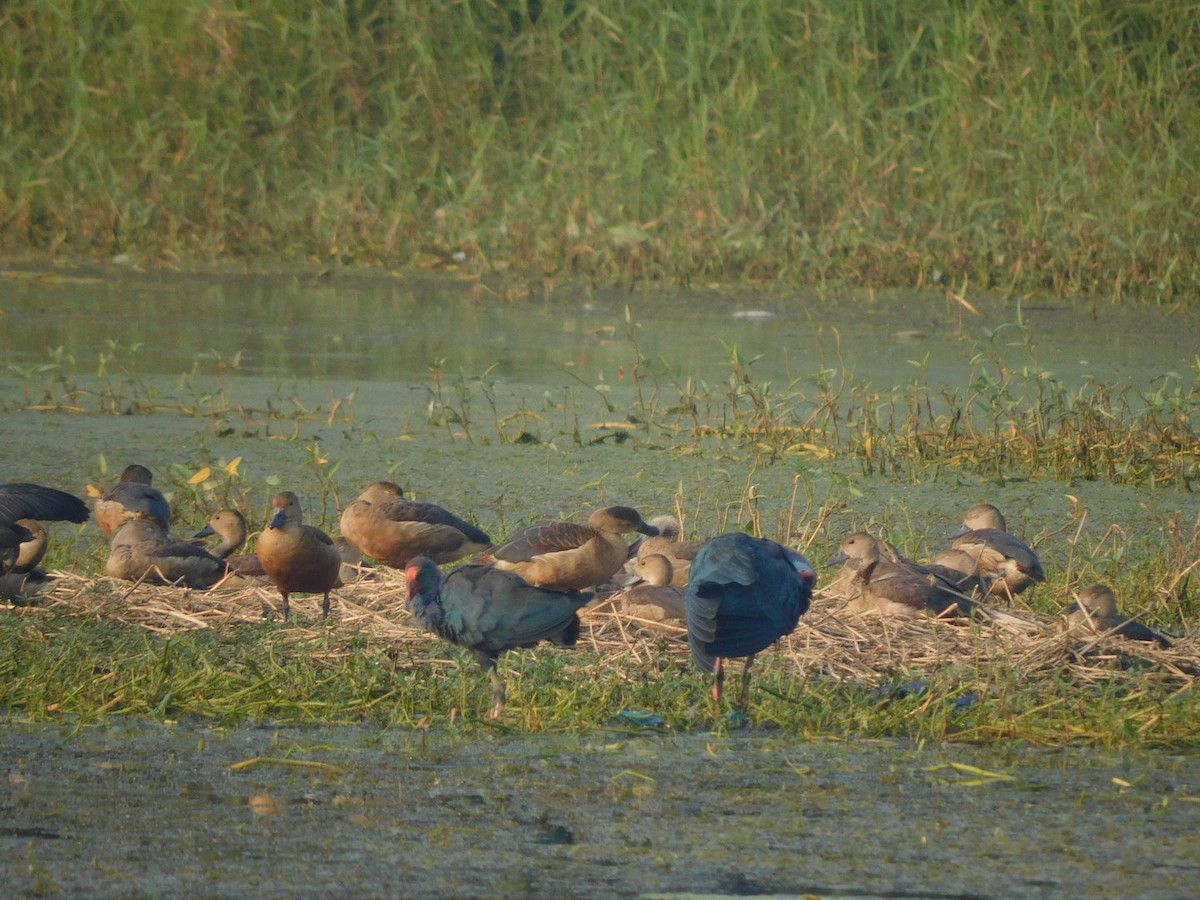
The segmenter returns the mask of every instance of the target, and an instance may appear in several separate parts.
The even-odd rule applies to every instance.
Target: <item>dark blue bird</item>
[[[692,564],[684,599],[690,648],[698,668],[715,675],[713,697],[720,702],[724,680],[723,657],[746,657],[741,696],[741,707],[749,706],[749,672],[756,654],[796,628],[800,616],[807,612],[816,578],[815,569],[803,555],[773,541],[755,538],[741,533],[728,533],[709,540],[700,550]]]
[[[494,701],[491,718],[499,717],[505,701],[505,688],[496,671],[497,660],[504,650],[532,647],[544,639],[560,646],[574,646],[581,632],[577,611],[593,597],[574,591],[564,592],[533,586],[515,573],[484,565],[464,565],[443,576],[436,563],[427,557],[412,559],[405,571],[408,589],[407,608],[424,628],[459,646],[469,649],[492,681]]]
[[[16,563],[21,543],[35,539],[35,535],[26,527],[20,524],[20,520],[85,522],[88,517],[88,509],[82,500],[75,496],[57,489],[29,483],[0,484],[0,574],[6,573]]]

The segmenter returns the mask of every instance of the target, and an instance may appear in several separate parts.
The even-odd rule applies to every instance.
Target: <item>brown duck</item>
[[[411,560],[425,555],[441,565],[480,552],[491,546],[492,540],[484,531],[435,504],[407,499],[398,485],[390,482],[376,482],[367,487],[342,513],[340,523],[342,535],[365,555],[391,567],[405,568]]]
[[[968,596],[956,593],[951,587],[915,565],[895,562],[884,555],[876,538],[865,532],[855,532],[844,537],[835,556],[826,565],[844,564],[853,574],[849,584],[850,601],[846,609],[853,612],[876,612],[886,616],[911,617],[926,615],[936,616],[974,613],[976,605]]]
[[[169,505],[162,492],[152,486],[152,473],[144,466],[135,463],[124,469],[115,485],[105,492],[95,504],[94,516],[105,536],[110,538],[125,521],[136,518],[156,521],[165,532],[170,526],[171,513]]]
[[[682,621],[687,618],[683,597],[683,588],[675,585],[673,568],[669,559],[661,554],[639,555],[634,561],[635,574],[641,580],[626,587],[619,596],[624,612],[631,616],[653,622]]]
[[[964,515],[962,526],[951,535],[951,547],[965,552],[977,561],[979,574],[990,583],[991,593],[1010,599],[1035,584],[1045,581],[1045,575],[1037,556],[1031,547],[1019,538],[1007,532],[1005,519],[997,507],[982,502],[970,507]]]
[[[620,570],[628,557],[630,551],[623,535],[634,532],[655,536],[658,530],[643,521],[639,513],[630,507],[612,506],[597,510],[589,518],[587,525],[556,521],[538,524],[524,529],[486,557],[498,568],[515,572],[531,584],[561,591],[582,590],[603,582]]]
[[[143,581],[154,584],[183,584],[191,588],[205,590],[211,587],[225,575],[226,563],[198,545],[171,537],[156,520],[134,518],[128,520],[118,528],[112,539],[106,567],[107,575],[127,581]]]
[[[669,584],[682,587],[686,585],[691,564],[704,543],[703,541],[680,541],[682,527],[678,519],[671,514],[652,518],[649,524],[658,530],[659,535],[640,538],[631,546],[636,560],[655,555],[662,555],[671,566],[671,580]],[[632,574],[638,574],[636,562],[626,567]],[[657,568],[661,564],[655,563],[653,567]]]
[[[206,526],[194,535],[193,540],[199,540],[216,535],[220,539],[217,545],[211,549],[213,555],[225,561],[230,574],[250,578],[265,577],[266,573],[256,553],[233,555],[245,545],[249,532],[247,521],[241,512],[232,508],[222,508],[213,513]]]
[[[263,568],[282,596],[283,616],[286,621],[290,615],[289,594],[297,592],[323,594],[322,617],[327,618],[330,610],[330,591],[341,584],[339,576],[342,559],[330,536],[316,527],[304,524],[300,501],[293,492],[285,491],[276,495],[273,501],[273,516],[257,540],[257,553]]]
[[[1156,643],[1163,648],[1171,647],[1170,640],[1137,620],[1118,614],[1115,592],[1107,584],[1096,584],[1081,590],[1077,595],[1077,601],[1065,611],[1069,628],[1087,630],[1097,634],[1112,633],[1131,640]]]

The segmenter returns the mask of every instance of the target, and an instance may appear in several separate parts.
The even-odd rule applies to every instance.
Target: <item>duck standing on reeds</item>
[[[658,535],[658,530],[644,522],[637,510],[624,506],[611,506],[594,511],[585,526],[563,521],[544,522],[526,528],[483,558],[501,569],[515,572],[531,584],[561,591],[583,590],[606,581],[622,568],[630,554],[624,535],[635,532],[650,536]]]
[[[1037,583],[1044,582],[1046,577],[1037,555],[1029,545],[1006,530],[1006,522],[999,509],[991,504],[981,503],[970,507],[965,513],[962,524],[951,536],[951,547],[965,552],[976,560],[980,574],[990,585],[992,595],[1002,595],[1009,599]]]
[[[425,555],[441,565],[480,552],[491,546],[492,540],[486,532],[435,504],[406,498],[401,488],[394,483],[381,481],[370,485],[341,513],[340,528],[346,540],[367,556],[391,567],[404,569],[413,558]]]
[[[546,639],[559,646],[574,646],[581,630],[577,611],[592,598],[579,592],[562,592],[533,586],[514,573],[486,565],[470,564],[455,569],[444,576],[434,561],[426,557],[418,557],[406,568],[407,592],[406,606],[421,626],[448,641],[469,650],[489,677],[493,687],[493,705],[489,717],[499,718],[506,700],[505,684],[496,671],[499,656],[506,650],[532,647]]]
[[[303,514],[299,498],[291,491],[277,493],[273,500],[271,520],[258,538],[256,549],[261,565],[282,596],[283,617],[286,622],[290,615],[289,594],[298,592],[323,594],[322,619],[327,618],[330,611],[330,591],[341,584],[339,576],[342,559],[331,537],[320,529],[303,523]]]
[[[111,538],[124,522],[133,519],[147,519],[158,523],[165,533],[170,527],[171,510],[163,493],[152,486],[153,476],[149,469],[139,464],[131,464],[123,470],[117,482],[97,500],[94,510],[95,518],[105,536]]]
[[[1161,648],[1169,648],[1173,643],[1166,637],[1135,619],[1120,615],[1117,610],[1116,594],[1110,586],[1097,583],[1078,592],[1076,601],[1065,612],[1068,628],[1085,630],[1097,635],[1114,634],[1131,640],[1156,643]]]
[[[742,533],[728,533],[707,541],[694,559],[684,597],[689,643],[695,663],[704,672],[714,674],[713,698],[721,701],[725,674],[723,660],[728,657],[745,657],[740,700],[743,710],[748,706],[750,670],[756,654],[796,629],[800,616],[807,611],[816,581],[816,571],[802,554],[773,541],[750,537]]]

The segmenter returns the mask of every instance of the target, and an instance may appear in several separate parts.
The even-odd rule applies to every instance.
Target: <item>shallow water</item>
[[[204,896],[288,896],[348,893],[359,896],[619,896],[687,893],[939,897],[1193,896],[1200,873],[1200,761],[1163,754],[1114,756],[1090,751],[985,750],[950,746],[922,750],[895,743],[808,744],[766,735],[631,735],[614,730],[581,737],[503,736],[467,740],[452,734],[381,732],[363,727],[216,730],[197,723],[167,727],[116,723],[71,734],[49,728],[0,730],[0,770],[6,775],[0,841],[10,891],[101,896],[196,894]],[[238,769],[230,767],[262,756],[275,761]],[[322,764],[322,768],[287,767],[280,759]]]
[[[615,387],[620,366],[631,365],[626,310],[645,357],[687,377],[724,379],[728,346],[736,345],[763,379],[804,378],[820,367],[847,368],[861,380],[886,388],[913,380],[916,362],[926,361],[932,385],[962,383],[974,352],[988,346],[1010,348],[1009,364],[1035,362],[1070,384],[1089,376],[1143,386],[1169,373],[1186,374],[1196,363],[1195,335],[1200,333],[1200,308],[1085,305],[1062,300],[1022,304],[993,297],[971,297],[977,314],[934,292],[760,294],[745,288],[633,292],[560,289],[546,296],[512,301],[454,278],[401,279],[381,272],[338,273],[327,278],[220,274],[181,276],[100,270],[53,274],[12,270],[0,273],[4,315],[0,349],[6,361],[24,366],[46,361],[46,349],[60,347],[86,366],[93,365],[111,338],[136,350],[137,367],[146,375],[182,373],[215,349],[226,361],[241,353],[241,371],[248,375],[358,382],[425,377],[435,359],[477,375],[492,366],[498,377],[541,385],[565,368],[590,382],[603,376]]]

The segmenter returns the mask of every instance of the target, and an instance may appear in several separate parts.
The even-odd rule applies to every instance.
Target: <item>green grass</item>
[[[104,618],[25,617],[4,613],[5,627],[0,630],[0,709],[9,721],[94,723],[108,716],[135,715],[161,719],[199,717],[221,723],[366,723],[401,728],[444,727],[578,733],[613,726],[620,710],[649,710],[665,718],[665,728],[726,730],[725,711],[707,700],[707,682],[677,653],[648,666],[634,658],[582,650],[508,654],[501,663],[511,701],[501,725],[486,721],[491,686],[468,654],[435,641],[399,647],[331,627],[314,633],[271,625],[182,633],[165,638]],[[1062,675],[1031,678],[1012,667],[948,665],[923,674],[899,673],[884,687],[798,676],[778,654],[767,652],[756,669],[752,716],[754,727],[814,738],[898,737],[916,741],[989,743],[1018,740],[1034,744],[1200,748],[1200,711],[1195,689],[1143,667],[1093,683]],[[895,690],[919,677],[923,685],[916,691]]]
[[[445,6],[348,2],[317,6],[253,0],[232,4],[185,2],[161,8],[115,0],[99,4],[8,2],[0,15],[0,235],[9,251],[56,259],[121,254],[173,264],[261,256],[400,265],[464,265],[474,272],[582,276],[605,282],[722,280],[913,285],[1189,299],[1199,285],[1198,168],[1200,7],[1195,2],[1028,0],[1007,4],[823,2],[800,5],[711,0],[676,11],[648,2],[533,4],[471,0]]]

